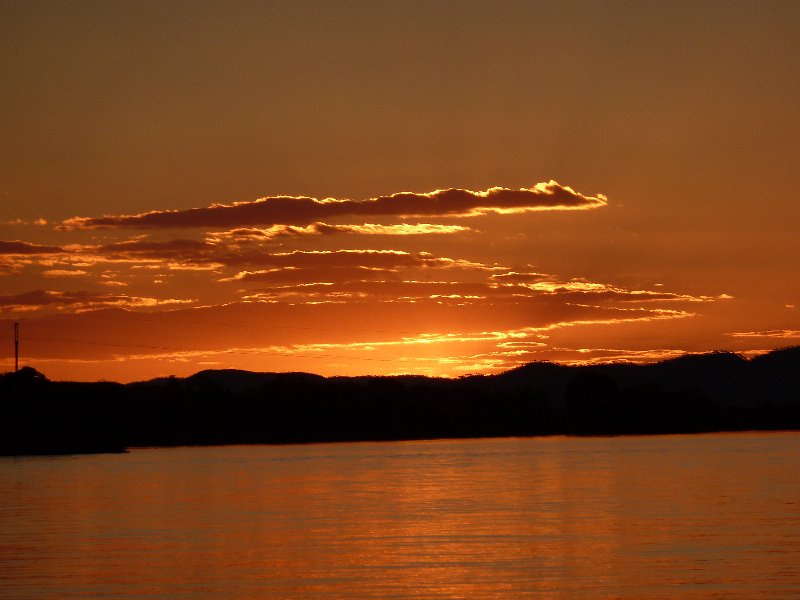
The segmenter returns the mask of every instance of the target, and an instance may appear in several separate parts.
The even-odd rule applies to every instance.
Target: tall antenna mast
[[[14,326],[14,334],[15,356],[15,372],[18,372],[19,366],[19,323],[15,321]]]

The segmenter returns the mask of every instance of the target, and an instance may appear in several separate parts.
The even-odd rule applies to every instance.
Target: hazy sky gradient
[[[350,374],[411,372],[452,375],[504,369],[531,360],[648,360],[685,351],[730,349],[747,353],[795,343],[800,339],[800,202],[800,3],[788,2],[461,2],[0,2],[0,317],[9,349],[0,356],[0,369],[12,367],[11,321],[21,320],[24,361],[53,377],[130,379],[198,370],[208,366]],[[304,219],[238,219],[143,228],[136,223],[112,229],[57,228],[109,216],[221,214],[211,207],[285,196],[346,201],[352,206],[409,191],[423,204],[435,190],[529,190],[551,181],[570,188],[574,198],[608,198],[590,210],[497,211],[464,218],[451,211],[331,211]]]

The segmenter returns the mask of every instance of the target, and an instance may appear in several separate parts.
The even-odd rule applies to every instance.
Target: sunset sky
[[[565,362],[650,361],[692,352],[729,349],[747,355],[800,342],[800,2],[511,2],[507,1],[223,2],[0,2],[0,335],[0,371],[13,369],[13,322],[20,321],[21,361],[56,379],[128,381],[217,367],[349,375],[408,373],[451,376],[499,372],[537,359]]]

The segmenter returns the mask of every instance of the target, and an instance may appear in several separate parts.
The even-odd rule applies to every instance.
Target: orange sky
[[[747,353],[799,343],[800,335],[800,203],[800,69],[800,4],[793,2],[460,2],[1,2],[0,7],[0,332],[5,332],[0,370],[13,368],[13,321],[20,321],[22,360],[55,379],[138,379],[218,367],[345,374],[415,373],[452,376],[505,369],[534,360],[565,361],[653,360],[686,352],[726,349]]]

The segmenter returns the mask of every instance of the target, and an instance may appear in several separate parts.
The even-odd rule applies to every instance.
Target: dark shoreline
[[[324,441],[274,442],[244,442],[210,443],[146,445],[135,445],[119,448],[110,448],[60,449],[52,451],[42,450],[31,452],[0,453],[0,457],[56,457],[92,454],[126,454],[134,450],[189,448],[208,448],[238,446],[288,446],[385,443],[402,442],[429,442],[453,440],[486,440],[555,438],[582,439],[630,438],[676,436],[696,436],[722,434],[745,434],[774,433],[795,434],[800,433],[800,427],[792,429],[738,429],[659,433],[576,434],[561,434],[557,433],[525,436],[512,435],[461,437],[431,437],[384,439],[367,439]]]
[[[53,382],[31,368],[0,376],[0,455],[66,454],[125,451],[127,447],[162,447],[243,444],[280,444],[518,437],[647,435],[800,430],[800,348],[792,347],[747,360],[729,352],[693,355],[650,365],[618,364],[577,367],[535,362],[498,375],[442,379],[413,376],[379,377],[324,377],[303,373],[258,373],[231,370],[203,371],[185,379],[172,377],[128,384]]]

